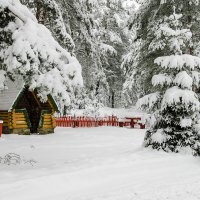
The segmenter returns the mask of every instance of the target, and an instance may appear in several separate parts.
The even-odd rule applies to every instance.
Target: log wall
[[[25,115],[24,112],[17,112],[13,111],[12,114],[12,119],[13,129],[20,129],[27,128],[25,129],[29,128],[28,123],[27,125],[27,120]]]
[[[12,116],[10,112],[6,111],[0,111],[0,120],[3,120],[3,125],[4,127],[8,127],[11,128],[12,127],[12,123],[11,120]]]

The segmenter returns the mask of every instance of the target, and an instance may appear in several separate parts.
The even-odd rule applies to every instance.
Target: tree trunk
[[[112,91],[112,99],[111,97],[112,103],[112,108],[116,107],[115,106],[115,93],[116,92]]]

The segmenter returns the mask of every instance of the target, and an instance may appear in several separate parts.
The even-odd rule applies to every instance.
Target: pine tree
[[[126,73],[126,79],[124,87],[124,92],[135,102],[139,98],[145,94],[150,93],[152,88],[150,83],[152,76],[156,73],[156,69],[154,66],[154,59],[163,53],[160,50],[152,52],[149,48],[150,42],[154,39],[154,35],[150,33],[149,29],[150,31],[153,22],[164,15],[171,13],[171,7],[170,5],[171,1],[159,0],[143,0],[139,9],[133,16],[130,22],[129,28],[133,31],[134,38],[132,44],[129,48],[126,55],[124,57],[123,66]],[[190,29],[192,33],[191,41],[192,45],[190,48],[190,54],[197,55],[199,51],[199,36],[200,28],[199,24],[200,22],[199,11],[200,7],[199,0],[177,0],[173,3],[175,3],[177,11],[178,12],[184,13],[181,19],[180,19],[184,27]],[[168,49],[165,49],[165,53],[167,53]]]
[[[23,4],[24,4],[30,8],[40,24],[44,24],[52,33],[54,37],[59,43],[60,45],[71,53],[73,53],[75,45],[70,34],[70,28],[69,28],[67,23],[65,23],[63,16],[63,10],[60,1],[50,0],[22,0]]]
[[[30,90],[37,89],[38,95],[42,101],[47,101],[47,95],[50,94],[56,99],[61,111],[65,105],[70,104],[70,95],[71,87],[82,84],[81,67],[76,58],[71,56],[69,52],[62,48],[56,40],[53,37],[50,31],[43,25],[38,23],[36,18],[27,7],[21,4],[19,0],[0,0],[0,42],[0,84],[1,90],[5,85],[5,81],[7,77],[14,80],[19,78],[23,80],[26,85],[28,85]]]
[[[143,46],[143,42],[144,42],[139,35],[139,31],[138,31],[141,19],[142,14],[141,14],[143,9],[142,8],[146,7],[143,5],[140,9],[140,4],[143,2],[144,5],[144,1],[141,2],[137,1],[137,3],[133,1],[133,2],[132,6],[128,8],[129,16],[127,22],[128,31],[127,32],[129,36],[129,38],[128,36],[129,42],[124,52],[123,53],[122,58],[121,67],[123,71],[125,81],[124,82],[122,90],[122,105],[126,107],[128,107],[134,105],[140,97],[144,94],[144,90],[142,81],[140,78],[142,73],[140,73],[141,71],[137,69],[140,68],[139,62],[142,60],[141,50]]]
[[[152,112],[150,127],[146,134],[144,144],[146,147],[150,146],[155,149],[162,149],[165,151],[179,152],[188,148],[193,155],[200,155],[200,137],[199,132],[198,117],[200,109],[200,104],[198,96],[194,91],[194,88],[198,87],[200,82],[200,58],[191,54],[191,48],[193,47],[191,30],[184,22],[183,18],[185,14],[181,12],[185,9],[179,9],[180,3],[172,0],[166,2],[161,1],[157,15],[150,23],[147,35],[153,39],[149,43],[148,50],[152,53],[150,54],[156,56],[152,65],[153,75],[151,81],[154,88],[150,89],[154,92],[144,97],[137,102],[140,107],[145,107]],[[147,57],[146,62],[149,60]]]
[[[126,21],[126,13],[121,4],[121,0],[116,1],[104,0],[97,1],[85,0],[71,0],[67,1],[61,1],[65,11],[69,13],[70,18],[64,20],[69,21],[70,32],[75,44],[75,50],[74,52],[83,67],[83,75],[85,82],[85,92],[91,95],[95,103],[98,101],[101,105],[101,103],[109,105],[109,97],[115,92],[114,96],[119,96],[119,91],[122,86],[123,76],[121,72],[120,65],[121,56],[127,43],[127,37],[125,30],[124,21]]]
[[[106,5],[105,11],[101,18],[102,29],[99,34],[101,40],[102,46],[108,47],[108,49],[114,49],[109,51],[105,51],[104,60],[102,59],[106,75],[110,90],[109,91],[109,98],[108,105],[113,108],[120,105],[121,97],[121,93],[122,87],[124,80],[124,75],[120,66],[123,53],[125,50],[128,43],[129,36],[128,34],[127,25],[126,27],[128,16],[129,18],[128,12],[123,5],[123,1],[108,1]]]

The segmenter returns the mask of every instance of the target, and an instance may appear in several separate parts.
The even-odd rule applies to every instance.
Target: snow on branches
[[[61,107],[70,103],[69,93],[68,92],[70,87],[74,85],[82,85],[81,67],[77,59],[71,56],[70,53],[63,49],[53,37],[50,31],[43,25],[38,23],[35,17],[28,9],[28,8],[21,4],[19,0],[0,0],[0,13],[1,17],[0,22],[0,39],[3,41],[0,47],[0,59],[1,63],[0,68],[0,76],[4,77],[8,76],[13,79],[17,79],[19,77],[23,79],[26,85],[28,85],[31,90],[37,89],[39,93],[38,94],[43,102],[47,100],[47,95],[51,93],[58,102]],[[0,78],[0,86],[4,85],[5,78]]]
[[[200,58],[198,57],[187,54],[182,54],[184,55],[173,55],[160,57],[154,60],[156,61],[154,61],[158,66],[159,64],[162,68],[166,69],[170,68],[169,69],[183,70],[185,68],[189,68],[189,70],[192,70],[196,68],[197,66],[199,69],[200,65]]]

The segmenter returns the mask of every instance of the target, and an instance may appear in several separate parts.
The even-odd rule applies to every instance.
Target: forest
[[[200,195],[200,162],[199,158],[200,154],[200,0],[0,0],[0,163],[0,199],[5,200],[123,200],[200,200]]]
[[[25,36],[31,32],[29,36],[29,47],[25,44],[21,43],[22,38],[17,37],[14,45],[20,44],[20,48],[23,45],[25,52],[15,52],[16,56],[21,58],[17,60],[19,65],[23,65],[23,73],[21,68],[19,74],[27,75],[25,77],[33,76],[35,70],[33,66],[39,62],[43,64],[39,68],[42,75],[47,76],[46,71],[48,72],[48,76],[51,76],[50,68],[49,64],[57,65],[55,56],[46,49],[38,48],[42,45],[37,39],[38,46],[37,53],[32,48],[31,44],[36,37],[44,37],[47,43],[52,39],[51,48],[55,50],[54,40],[71,56],[78,61],[74,66],[81,65],[76,69],[77,73],[71,71],[65,73],[71,73],[70,77],[68,81],[73,83],[66,83],[65,94],[60,95],[62,99],[61,108],[66,107],[65,111],[76,108],[81,109],[89,107],[99,107],[106,106],[113,107],[128,106],[135,100],[132,94],[127,93],[129,83],[125,83],[130,70],[123,64],[128,58],[129,51],[128,50],[135,38],[135,30],[131,24],[133,15],[139,6],[139,3],[134,1],[108,0],[68,0],[70,1],[60,0],[56,1],[42,0],[23,0],[20,2],[16,1],[16,5],[13,5],[12,11],[14,16],[8,18],[11,13],[6,13],[6,9],[1,11],[1,20],[2,28],[7,26],[10,21],[17,20],[23,22],[19,25],[23,30],[19,34]],[[33,20],[45,26],[40,29],[38,25],[34,24],[31,25],[27,22]],[[9,33],[1,32],[1,40],[7,38]],[[37,62],[33,59],[31,53],[37,54],[40,58]],[[31,57],[24,60],[22,54],[26,54]],[[26,81],[33,81],[30,85],[35,88],[35,80]],[[36,34],[30,29],[38,29]],[[59,83],[57,82],[53,84],[60,88]],[[52,58],[47,60],[44,54]],[[2,0],[2,3],[9,4],[8,2]],[[47,33],[40,35],[48,30],[48,40]],[[15,12],[20,9],[21,14]],[[5,41],[6,45],[12,41]],[[14,74],[10,69],[9,74]],[[66,77],[64,81],[68,82]],[[27,9],[32,12],[28,13]],[[32,52],[28,53],[28,49]],[[64,50],[56,50],[60,52]],[[42,88],[38,84],[37,87]],[[40,30],[45,28],[47,30]],[[67,58],[62,59],[67,60]]]
[[[143,109],[150,114],[148,119],[150,126],[146,133],[145,140],[145,146],[149,146],[166,151],[179,152],[179,147],[191,147],[192,154],[200,155],[199,131],[200,117],[199,85],[200,81],[200,38],[199,34],[200,20],[199,11],[200,5],[198,0],[145,0],[141,1],[121,0],[57,0],[7,0],[0,0],[0,23],[0,49],[0,88],[5,90],[7,77],[14,81],[21,78],[30,91],[37,89],[39,100],[43,102],[48,101],[48,95],[51,94],[55,100],[61,113],[68,114],[75,109],[86,109],[88,113],[95,112],[101,107],[107,107],[118,108],[134,106],[136,103],[137,108]]]

